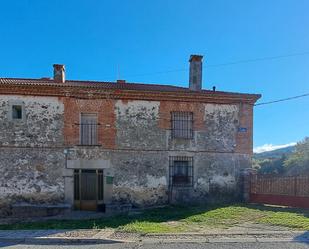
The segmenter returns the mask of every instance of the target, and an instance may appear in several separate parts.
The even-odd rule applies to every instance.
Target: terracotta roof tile
[[[87,87],[103,89],[122,90],[150,91],[169,92],[196,93],[188,88],[169,85],[152,84],[136,83],[124,83],[110,82],[90,81],[68,80],[64,83],[55,83],[52,79],[46,78],[36,79],[14,78],[0,78],[0,84],[25,85],[43,85],[56,86],[63,87],[61,86],[83,87]],[[236,93],[230,92],[216,91],[215,93],[222,95],[250,95],[254,98],[259,98],[260,95],[256,94]],[[202,90],[198,92],[200,93],[209,94],[213,94],[214,92],[210,90]]]

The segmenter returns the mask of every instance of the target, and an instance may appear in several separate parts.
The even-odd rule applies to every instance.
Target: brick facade
[[[107,99],[79,99],[67,97],[63,99],[64,107],[64,130],[65,144],[68,146],[72,146],[79,145],[79,138],[80,140],[79,131],[80,117],[81,113],[96,113],[98,118],[98,144],[102,146],[105,149],[114,149],[115,147],[116,130],[115,123],[115,115],[114,111],[115,105],[115,101]]]
[[[96,113],[98,116],[98,144],[102,146],[105,149],[118,149],[116,143],[116,131],[115,100],[97,99],[79,99],[66,97],[62,99],[64,106],[64,138],[66,146],[74,146],[79,145],[79,133],[80,113]],[[192,112],[194,117],[193,128],[194,131],[207,131],[204,120],[205,112],[203,104],[198,102],[194,103],[187,102],[165,101],[160,101],[158,128],[165,130],[171,130],[171,112],[181,111],[184,112]],[[236,136],[236,146],[234,150],[235,152],[245,154],[252,154],[253,145],[253,105],[245,104],[239,103],[239,129]],[[124,99],[123,103],[128,103],[128,101]],[[246,129],[245,131],[241,131],[242,127]]]
[[[196,131],[200,131],[204,129],[205,129],[204,123],[203,121],[204,117],[204,113],[203,104],[201,103],[180,102],[172,101],[161,101],[160,103],[159,116],[159,127],[163,129],[171,129],[171,112],[175,112],[179,111],[184,112],[192,112],[194,120],[193,125],[193,129]]]
[[[240,103],[242,104],[238,105],[240,106],[239,120],[239,129],[237,135],[237,144],[235,152],[247,154],[252,154],[253,152],[253,105],[245,104]],[[241,131],[242,127],[246,129],[246,131]]]

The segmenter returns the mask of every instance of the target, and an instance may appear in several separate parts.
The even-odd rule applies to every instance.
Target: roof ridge
[[[159,84],[153,83],[140,83],[130,82],[122,83],[102,81],[96,81],[74,80],[66,80],[66,83],[56,83],[53,79],[49,78],[34,79],[32,78],[12,78],[8,77],[6,78],[0,77],[0,84],[16,84],[20,83],[22,85],[53,85],[57,86],[80,87],[91,87],[107,89],[131,90],[142,91],[174,92],[189,93],[211,94],[224,95],[234,95],[245,96],[243,95],[251,96],[255,98],[259,98],[260,96],[259,94],[245,93],[234,92],[222,91],[215,91],[208,89],[203,89],[197,92],[190,89],[186,87],[180,86]]]
[[[68,82],[70,83],[74,82],[83,83],[99,83],[118,84],[132,84],[150,86],[148,85],[164,86],[171,87],[175,88],[188,89],[188,88],[181,86],[177,86],[168,84],[152,83],[133,82],[130,82],[118,83],[115,81],[109,81],[91,80],[74,80],[68,79],[64,82]],[[44,81],[53,82],[53,79],[51,78],[46,77],[38,78],[23,78],[5,77],[0,77],[1,80],[18,80],[37,81]]]
[[[188,89],[188,88],[180,86],[178,86],[167,84],[151,83],[132,82],[123,82],[119,83],[115,81],[103,81],[87,80],[66,80],[66,82],[78,82],[83,83],[81,82],[98,83],[104,83],[121,84],[128,84],[143,85],[150,86],[148,85],[164,86],[177,88]]]
[[[49,81],[53,81],[53,79],[51,78],[46,77],[38,78],[23,78],[7,77],[0,77],[0,79],[2,79],[7,80],[5,79],[12,80],[35,80],[40,81],[44,80]]]

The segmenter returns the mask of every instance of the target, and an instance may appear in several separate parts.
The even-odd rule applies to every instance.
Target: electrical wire
[[[254,106],[266,105],[275,103],[287,101],[300,98],[309,96],[309,93],[305,93],[307,94],[304,94],[296,96],[285,98],[272,101],[264,102],[255,104]]]
[[[306,55],[309,55],[309,51],[304,51],[306,52],[302,52],[289,54],[274,56],[261,57],[257,58],[234,61],[223,63],[215,64],[211,64],[203,66],[204,69],[209,68],[213,68],[227,66],[241,64],[258,62],[261,61],[274,60],[291,57]],[[137,74],[125,75],[125,77],[147,76],[150,75],[163,74],[167,73],[182,72],[189,71],[189,69],[183,69],[176,69],[163,71],[159,71],[150,73]]]
[[[284,58],[299,56],[304,55],[309,55],[309,52],[307,51],[305,52],[303,52],[290,54],[275,56],[263,57],[252,59],[242,60],[231,62],[218,64],[208,65],[204,66],[207,67],[216,67],[232,65],[238,64],[249,63],[261,61],[270,60],[274,60]]]

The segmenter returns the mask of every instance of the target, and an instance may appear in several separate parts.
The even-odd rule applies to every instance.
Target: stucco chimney
[[[198,91],[202,89],[202,62],[203,56],[199,55],[191,55],[189,60],[190,64],[189,81],[189,89],[191,90]]]
[[[57,83],[65,83],[65,65],[58,64],[54,64],[53,66],[54,70],[54,81]]]

